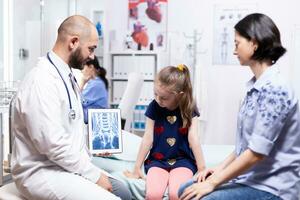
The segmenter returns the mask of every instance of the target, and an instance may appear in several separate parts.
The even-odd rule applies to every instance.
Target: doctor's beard
[[[75,51],[71,53],[69,61],[69,66],[72,68],[82,70],[84,66],[84,65],[88,60],[89,59],[84,59],[81,53],[81,47],[78,47]]]

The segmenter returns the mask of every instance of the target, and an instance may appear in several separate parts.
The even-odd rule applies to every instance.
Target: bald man
[[[120,182],[111,177],[107,172],[98,168],[92,164],[86,145],[86,137],[84,129],[83,114],[79,91],[76,88],[76,84],[72,78],[72,68],[81,69],[87,61],[94,58],[94,51],[98,43],[98,36],[95,27],[89,20],[82,16],[75,15],[65,19],[59,28],[56,42],[52,50],[44,57],[40,58],[36,66],[26,76],[18,91],[13,110],[13,124],[12,129],[15,137],[14,141],[12,159],[12,174],[17,187],[21,194],[29,200],[53,199],[76,200],[131,199],[130,191]]]

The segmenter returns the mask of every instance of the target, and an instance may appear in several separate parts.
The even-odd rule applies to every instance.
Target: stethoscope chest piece
[[[69,112],[69,118],[73,120],[76,118],[76,114],[74,110],[72,108]]]

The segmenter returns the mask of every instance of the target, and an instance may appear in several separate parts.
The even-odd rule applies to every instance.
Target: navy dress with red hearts
[[[154,99],[149,105],[145,114],[149,118],[155,121],[153,135],[154,133],[153,141],[153,145],[147,158],[144,163],[145,170],[146,174],[151,167],[159,167],[165,169],[169,171],[172,169],[179,167],[185,167],[190,169],[194,174],[197,172],[197,168],[194,156],[189,146],[188,139],[188,128],[182,126],[182,120],[179,107],[172,111],[165,108],[160,107],[158,103]],[[200,116],[196,108],[192,116]]]

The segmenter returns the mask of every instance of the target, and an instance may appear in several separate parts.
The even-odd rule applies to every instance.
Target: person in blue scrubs
[[[192,180],[182,185],[178,192],[181,200],[195,199],[210,200],[235,200],[239,199],[248,200],[298,200],[300,189],[300,124],[299,103],[292,89],[280,73],[276,62],[286,51],[281,42],[279,30],[271,19],[263,14],[255,13],[247,16],[240,21],[235,26],[235,48],[234,53],[242,66],[249,66],[254,76],[247,84],[247,92],[239,111],[238,115],[236,136],[237,136],[235,151],[216,167],[207,169],[200,173],[196,184]]]
[[[80,88],[82,92],[82,102],[84,114],[84,121],[87,125],[88,121],[88,109],[95,108],[108,108],[108,81],[106,78],[106,70],[102,67],[100,66],[98,61],[96,57],[94,57],[94,59],[87,62],[82,70],[83,76],[80,86]]]

